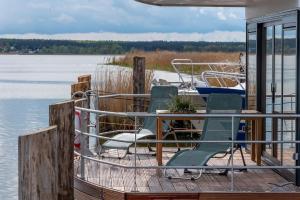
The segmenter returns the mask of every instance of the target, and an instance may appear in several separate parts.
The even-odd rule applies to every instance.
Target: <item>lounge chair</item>
[[[166,164],[166,166],[174,166],[175,169],[177,165],[178,166],[206,166],[209,160],[214,157],[218,154],[223,153],[227,154],[233,145],[229,142],[230,143],[199,143],[191,150],[187,150],[189,149],[178,151]],[[212,117],[205,119],[204,125],[203,132],[199,140],[206,141],[218,141],[223,140],[225,141],[232,140],[232,119],[229,115],[229,117],[220,117],[216,118]],[[242,106],[242,99],[240,95],[232,94],[211,94],[208,98],[207,105],[206,109],[208,114],[237,114],[241,112]],[[235,117],[234,126],[234,137],[235,139],[239,128],[240,119]],[[200,178],[203,170],[199,170],[198,176],[193,176],[189,179],[194,180]],[[183,177],[177,177],[167,176],[167,168],[165,171],[165,176],[169,178],[180,178],[187,179]],[[231,160],[233,155],[229,155]]]
[[[109,140],[102,144],[100,148],[99,154],[103,153],[108,149],[112,149],[127,150],[123,157],[118,158],[124,158],[129,152],[129,148],[135,141],[135,134],[136,134],[136,139],[139,140],[148,137],[156,137],[156,117],[144,117],[144,123],[143,128],[139,129],[137,133],[124,133],[118,134],[111,138],[113,139],[122,140],[130,142],[122,142]],[[168,105],[171,101],[172,97],[178,95],[178,91],[177,87],[173,86],[154,86],[151,91],[150,104],[148,110],[149,113],[156,113],[156,110],[168,110]],[[176,135],[174,131],[168,131],[164,136],[164,138],[171,134],[174,136],[175,140],[177,140]]]

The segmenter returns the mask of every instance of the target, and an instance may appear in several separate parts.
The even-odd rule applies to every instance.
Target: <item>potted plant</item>
[[[169,111],[172,113],[196,113],[196,109],[194,105],[188,97],[184,96],[174,96],[172,99],[171,103],[169,105]]]

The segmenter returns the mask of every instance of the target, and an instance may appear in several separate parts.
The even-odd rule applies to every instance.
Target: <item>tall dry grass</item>
[[[141,56],[146,58],[146,65],[147,69],[156,70],[170,71],[175,72],[170,62],[174,59],[190,59],[194,62],[203,63],[211,63],[230,62],[234,62],[236,63],[241,62],[241,54],[236,52],[235,53],[217,52],[184,52],[162,51],[149,52],[139,51],[133,51],[126,54],[122,57],[115,58],[111,60],[111,64],[130,67],[133,65],[133,57],[137,56]],[[194,68],[194,73],[200,75],[204,71],[210,70],[207,65],[199,66]],[[192,72],[192,67],[185,65],[180,66],[180,71],[184,73],[191,74]],[[221,86],[219,81],[215,78],[208,78],[210,85],[217,86]],[[216,67],[216,71],[235,71],[227,66]],[[233,86],[237,84],[236,82],[225,78],[224,81],[229,86]],[[223,67],[227,67],[226,69]]]
[[[94,75],[93,88],[97,93],[98,95],[119,94],[132,94],[133,90],[133,71],[128,68],[113,68],[109,66],[103,66],[98,69]],[[128,97],[129,98],[119,97],[114,98],[110,98],[100,99],[99,106],[100,110],[110,111],[117,112],[133,112],[133,99]],[[123,130],[132,129],[134,123],[132,120],[118,117],[113,117],[105,117],[100,120],[102,130],[114,130],[121,129]],[[145,78],[145,89],[146,93],[150,93],[151,85],[152,80],[154,75],[152,70],[147,70]]]
[[[240,53],[236,53],[214,52],[184,52],[162,51],[146,52],[142,51],[133,51],[126,54],[122,57],[117,58],[113,59],[111,63],[115,65],[125,66],[129,67],[133,65],[133,56],[141,56],[146,58],[146,65],[148,69],[155,70],[174,71],[171,65],[171,61],[175,58],[180,59],[190,59],[194,62],[239,62],[240,57]],[[184,72],[190,73],[188,67]],[[202,67],[203,71],[206,69]]]

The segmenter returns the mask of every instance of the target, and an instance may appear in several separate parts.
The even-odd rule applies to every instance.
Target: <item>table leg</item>
[[[157,143],[156,146],[156,157],[158,165],[161,166],[162,164],[162,143]],[[158,116],[157,118],[157,124],[156,122],[157,126],[157,140],[162,140],[162,121]]]
[[[254,141],[256,137],[255,138],[256,130],[256,120],[251,120],[251,141]],[[256,145],[255,143],[251,143],[251,160],[255,162],[256,153],[255,149],[256,151]]]
[[[257,119],[257,127],[256,136],[256,140],[262,141],[263,140],[262,127],[262,118],[258,118],[260,119]],[[261,165],[261,161],[262,149],[262,144],[260,143],[258,144],[256,144],[256,159],[257,165]]]
[[[277,141],[278,139],[278,118],[273,118],[272,121],[272,139],[273,141]],[[272,146],[272,156],[276,158],[278,158],[278,144],[273,143]],[[280,113],[276,113],[274,114],[278,114]]]

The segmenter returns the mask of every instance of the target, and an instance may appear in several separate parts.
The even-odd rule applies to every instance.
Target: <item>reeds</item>
[[[214,52],[184,52],[162,51],[147,52],[141,51],[131,51],[124,56],[116,58],[111,60],[111,64],[123,66],[132,66],[133,58],[135,56],[141,56],[146,58],[146,65],[148,69],[155,70],[174,71],[171,65],[171,61],[175,58],[180,59],[190,59],[194,62],[239,62],[240,57],[240,53],[236,53]],[[187,70],[183,72],[189,73],[191,71]],[[204,70],[206,69],[201,68]]]
[[[213,52],[184,52],[162,51],[149,52],[139,51],[132,51],[122,56],[111,59],[111,64],[129,67],[133,65],[133,57],[137,56],[146,57],[146,65],[147,69],[156,70],[170,71],[175,72],[170,62],[174,59],[190,59],[194,62],[201,63],[209,63],[232,62],[237,63],[241,61],[241,53]],[[200,74],[204,71],[210,70],[208,65],[198,66],[198,67],[194,69],[194,74]],[[191,74],[192,70],[190,66],[180,66],[180,71],[183,73]],[[230,72],[236,71],[227,66],[222,66],[218,67],[215,67],[215,70],[220,71],[232,71]],[[224,78],[223,81],[229,86],[234,86],[238,83],[227,78]],[[216,78],[209,78],[210,85],[215,86],[221,86]]]
[[[97,70],[94,76],[93,89],[97,91],[98,95],[119,94],[132,94],[133,90],[133,73],[131,69],[127,68],[113,66],[100,66]],[[133,99],[129,97],[117,97],[115,98],[108,98],[100,99],[99,106],[100,110],[110,111],[117,112],[129,112],[133,111]],[[133,128],[134,121],[132,120],[118,117],[114,117],[111,116],[100,119],[100,126],[102,130],[125,130]],[[145,77],[145,89],[146,93],[149,93],[151,88],[151,83],[153,79],[153,70],[147,70]]]

